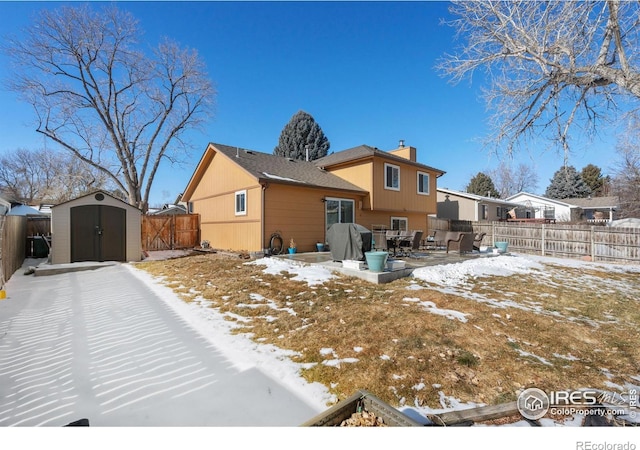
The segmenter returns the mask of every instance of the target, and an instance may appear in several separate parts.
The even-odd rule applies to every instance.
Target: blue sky
[[[454,46],[453,30],[440,22],[448,17],[447,2],[430,1],[414,2],[292,2],[206,2],[143,2],[115,2],[120,8],[130,11],[138,20],[151,47],[164,35],[199,51],[217,88],[216,114],[201,132],[192,132],[189,137],[194,149],[190,160],[180,167],[164,166],[155,179],[150,200],[151,206],[173,201],[186,185],[209,141],[271,153],[284,126],[296,111],[304,110],[313,116],[329,139],[334,152],[365,144],[385,150],[396,148],[400,139],[417,148],[419,162],[444,170],[446,174],[437,181],[440,187],[463,190],[473,175],[499,165],[499,159],[482,148],[478,140],[486,135],[489,115],[480,96],[482,84],[480,78],[453,85],[439,75],[434,66],[441,57]],[[19,148],[50,148],[28,123],[34,116],[28,105],[19,103],[14,93],[0,89],[0,152],[11,152]],[[19,34],[38,10],[60,6],[59,2],[0,2],[0,34]],[[599,141],[576,147],[570,161],[578,170],[591,162],[609,174],[615,154],[615,140],[605,132]],[[544,192],[553,174],[562,164],[562,157],[542,143],[518,154],[513,161],[533,165],[539,176],[538,193]],[[9,77],[5,55],[0,57],[0,80]]]

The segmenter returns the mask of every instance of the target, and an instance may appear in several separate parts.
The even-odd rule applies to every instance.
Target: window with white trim
[[[247,191],[245,190],[235,192],[235,215],[247,215],[247,210],[246,208],[247,204],[246,199]]]
[[[430,178],[428,173],[418,171],[417,174],[417,193],[420,194],[425,195],[429,195],[429,186]]]
[[[391,229],[394,230],[407,231],[408,229],[408,219],[405,217],[391,217]]]
[[[325,205],[326,227],[328,230],[334,223],[354,223],[354,218],[355,204],[354,200],[338,198],[325,198]]]
[[[394,190],[400,190],[400,167],[392,164],[384,163],[384,170],[385,176],[384,174],[385,189]]]

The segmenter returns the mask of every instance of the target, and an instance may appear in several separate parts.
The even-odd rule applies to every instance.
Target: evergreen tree
[[[470,181],[466,188],[466,192],[482,196],[489,197],[499,198],[499,193],[495,187],[493,180],[487,175],[485,173],[479,172]]]
[[[593,196],[602,196],[605,184],[608,181],[608,177],[603,176],[600,168],[592,164],[589,164],[583,168],[580,174],[583,180],[591,190]]]
[[[579,198],[584,198],[591,195],[591,190],[574,167],[572,166],[564,166],[555,172],[550,184],[546,189],[545,196],[554,199]]]
[[[314,160],[326,156],[330,145],[329,141],[318,124],[311,115],[303,111],[298,111],[285,126],[282,131],[280,136],[278,145],[274,149],[273,154],[279,156],[287,157],[299,160],[306,160],[308,149],[309,160]]]

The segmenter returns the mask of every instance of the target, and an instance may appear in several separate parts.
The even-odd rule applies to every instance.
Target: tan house
[[[427,215],[436,213],[436,179],[445,172],[416,162],[416,148],[403,146],[388,152],[364,145],[332,154],[314,161],[302,161],[210,142],[183,193],[182,200],[189,203],[189,212],[201,214],[201,240],[207,240],[213,248],[260,252],[268,248],[271,235],[275,232],[281,233],[285,246],[294,238],[298,252],[313,251],[317,242],[324,243],[327,229],[334,223],[357,223],[371,229],[377,226],[389,228],[427,231]]]
[[[437,188],[437,217],[443,219],[477,221],[494,221],[506,219],[508,211],[520,205],[516,202],[490,197],[480,196],[475,194],[442,188]]]

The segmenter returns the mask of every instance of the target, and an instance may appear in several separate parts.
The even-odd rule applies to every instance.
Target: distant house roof
[[[618,198],[614,196],[608,197],[599,197],[577,198],[570,198],[564,199],[567,203],[584,209],[599,208],[618,208]]]
[[[524,196],[533,198],[540,201],[542,203],[550,203],[570,208],[574,205],[572,205],[563,200],[552,199],[547,197],[542,196],[525,192],[520,192],[516,194],[509,197],[504,200],[520,203],[526,202],[528,200],[520,200],[519,198]]]
[[[180,214],[186,214],[187,210],[185,206],[181,205],[170,204],[166,204],[160,209],[149,210],[148,213],[150,215],[159,215]]]
[[[260,181],[318,187],[362,193],[367,193],[363,189],[341,178],[322,169],[313,162],[301,161],[256,151],[218,144],[211,143],[206,152],[204,158],[212,146],[215,151],[222,153],[235,162],[249,173]],[[186,193],[194,180],[191,179],[187,188]]]
[[[53,204],[48,204],[50,203],[44,204],[45,203],[37,205],[37,209],[41,212],[47,214],[51,214],[51,208],[55,205]]]
[[[377,156],[401,163],[410,164],[423,169],[437,172],[439,177],[445,173],[444,171],[419,163],[367,145],[361,145],[356,147],[334,153],[318,159],[313,162],[320,167],[327,167],[333,165],[357,160],[374,156]]]
[[[11,210],[6,215],[25,216],[45,216],[48,214],[43,213],[32,207],[27,205],[18,205],[11,208]]]
[[[507,198],[507,200],[518,201],[512,199],[523,196],[528,196],[539,200],[543,202],[553,203],[572,208],[579,207],[584,209],[607,208],[618,208],[618,198],[613,196],[609,197],[598,197],[576,198],[554,199],[529,193],[525,192],[521,192]]]
[[[502,204],[506,206],[516,206],[520,204],[519,202],[510,201],[493,197],[487,197],[465,192],[457,191],[444,188],[437,188],[437,191],[440,192],[451,195],[454,195],[462,197],[481,202],[489,202],[497,204]]]

